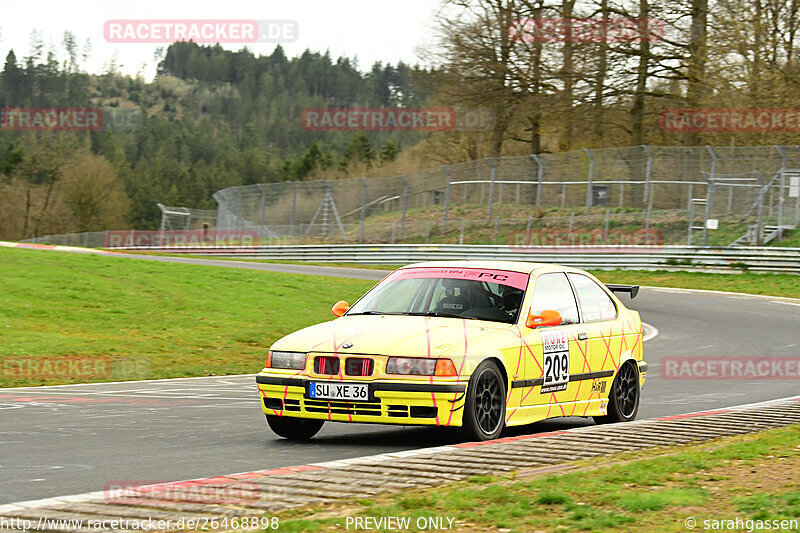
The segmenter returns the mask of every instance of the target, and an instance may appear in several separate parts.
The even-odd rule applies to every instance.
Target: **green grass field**
[[[136,260],[103,256],[0,248],[0,277],[4,291],[0,311],[0,387],[78,382],[252,373],[262,369],[268,347],[275,340],[296,329],[333,318],[329,307],[339,299],[354,300],[374,284],[368,281],[263,272]],[[77,372],[75,379],[63,378],[52,371],[54,363],[62,361],[110,363],[98,371]]]
[[[339,299],[354,301],[374,284],[370,281],[264,272],[172,263],[162,263],[104,256],[0,248],[0,269],[4,292],[0,317],[0,387],[104,381],[250,373],[261,369],[270,343],[298,328],[331,319],[330,306]],[[696,288],[800,297],[798,276],[759,274],[721,275],[698,273],[609,271],[595,273],[605,282]],[[58,371],[71,363],[71,372]]]
[[[732,519],[770,521],[770,529],[775,530],[775,521],[800,520],[800,487],[797,481],[800,474],[800,425],[786,428],[724,439],[705,444],[615,455],[579,463],[576,471],[559,475],[528,477],[507,476],[497,477],[481,476],[459,483],[422,491],[407,491],[375,499],[298,509],[279,514],[281,531],[342,531],[349,517],[410,517],[411,531],[420,517],[443,517],[453,520],[453,529],[460,531],[565,531],[639,531],[684,532],[692,519],[697,529],[735,530],[710,521]],[[783,531],[797,531],[784,526]],[[767,530],[763,527],[748,530]]]

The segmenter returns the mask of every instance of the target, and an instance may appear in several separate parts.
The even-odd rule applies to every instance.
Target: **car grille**
[[[373,373],[374,364],[373,360],[366,358],[347,358],[345,362],[345,374],[349,376],[369,376]]]
[[[339,357],[323,356],[316,356],[314,362],[314,372],[318,374],[329,375],[337,375],[339,372]]]

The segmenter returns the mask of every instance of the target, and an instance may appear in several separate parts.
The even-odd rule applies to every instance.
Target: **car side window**
[[[594,281],[586,276],[580,274],[570,273],[568,275],[575,289],[579,301],[584,322],[591,322],[611,320],[617,318],[617,310],[615,304],[606,292]]]
[[[545,310],[556,310],[562,315],[562,324],[577,324],[579,320],[577,306],[572,289],[565,273],[548,273],[537,277],[535,283],[532,302],[532,314],[539,314]]]

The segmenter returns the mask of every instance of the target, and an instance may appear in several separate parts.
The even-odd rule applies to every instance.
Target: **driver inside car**
[[[441,280],[445,289],[445,295],[437,304],[436,309],[436,313],[451,314],[459,315],[472,307],[471,296],[468,286],[465,284],[458,284],[454,282],[457,280],[448,280]],[[455,293],[458,288],[458,294]]]

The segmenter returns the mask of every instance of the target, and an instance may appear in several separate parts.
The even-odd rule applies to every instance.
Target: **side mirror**
[[[350,306],[347,301],[342,300],[337,302],[331,309],[332,313],[337,317],[341,317],[343,315],[349,310]]]
[[[542,326],[554,326],[562,324],[562,317],[558,311],[552,310],[545,310],[541,311],[541,314],[537,315],[532,314],[532,310],[530,310],[526,321],[526,326],[529,328],[534,328]]]

